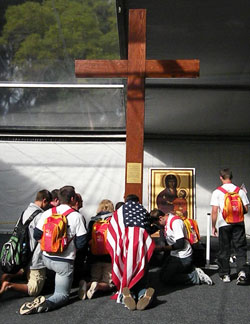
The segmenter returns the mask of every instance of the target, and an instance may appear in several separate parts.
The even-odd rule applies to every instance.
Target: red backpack
[[[222,187],[220,187],[216,188],[225,194],[224,199],[224,205],[222,213],[222,215],[224,219],[228,224],[232,224],[242,222],[244,221],[244,209],[243,204],[241,198],[239,194],[240,187],[236,187],[236,188],[233,192],[229,192],[227,191]]]
[[[109,217],[105,219],[100,219],[96,221],[93,225],[92,230],[91,249],[91,253],[94,255],[108,255],[109,253],[107,249],[106,250],[107,235],[107,231],[111,218],[112,217]]]

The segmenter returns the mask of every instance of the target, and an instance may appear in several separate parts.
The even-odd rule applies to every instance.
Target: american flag
[[[126,287],[132,288],[144,275],[145,269],[152,255],[154,248],[154,243],[145,228],[147,223],[146,215],[147,211],[141,205],[130,201],[115,211],[109,225],[107,235],[107,247],[112,259],[112,279],[117,289],[117,293],[113,298],[120,302],[122,289]],[[130,214],[130,219],[126,217]]]

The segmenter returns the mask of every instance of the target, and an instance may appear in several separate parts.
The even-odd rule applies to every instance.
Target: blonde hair
[[[110,200],[106,199],[105,199],[103,200],[99,203],[99,205],[97,210],[97,214],[103,211],[114,212],[114,206],[113,204]]]

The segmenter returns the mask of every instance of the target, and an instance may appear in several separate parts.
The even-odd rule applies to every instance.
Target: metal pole
[[[211,241],[210,243],[211,229],[211,214],[209,213],[207,213],[207,229],[206,246],[206,261],[205,268],[207,269],[216,270],[218,269],[218,265],[215,264],[213,265],[210,264],[210,249]]]
[[[210,238],[211,232],[210,234],[211,230],[211,214],[209,213],[207,213],[207,229],[206,246],[206,267],[210,265]]]

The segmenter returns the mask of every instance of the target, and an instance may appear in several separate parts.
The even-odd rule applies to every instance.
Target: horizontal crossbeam
[[[200,64],[200,60],[145,60],[145,69],[143,73],[143,76],[147,78],[194,78],[199,77]],[[81,78],[87,78],[91,77],[102,78],[110,78],[114,77],[121,78],[126,78],[129,76],[128,69],[128,60],[76,60],[75,63],[75,73],[76,77]],[[143,72],[134,70],[130,74],[134,75],[138,75],[142,76],[142,73]]]

